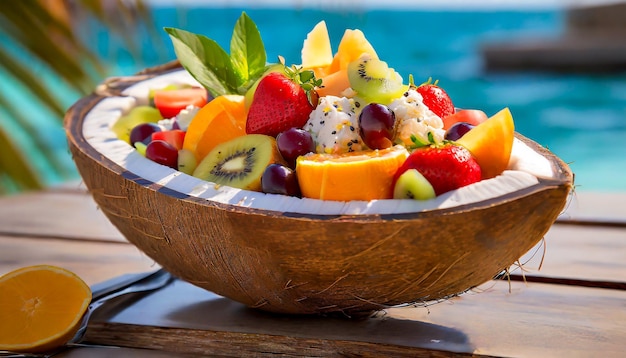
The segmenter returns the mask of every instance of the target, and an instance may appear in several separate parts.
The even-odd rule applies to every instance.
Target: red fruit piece
[[[204,106],[207,102],[208,95],[206,89],[202,88],[195,87],[191,88],[167,89],[154,91],[154,104],[164,118],[174,118],[178,113],[189,105],[200,107]]]
[[[297,157],[304,155],[308,153],[315,152],[315,143],[310,133],[300,128],[291,128],[286,131],[279,133],[276,138],[277,146],[282,156],[291,168],[295,168],[296,161]]]
[[[162,140],[168,143],[174,147],[178,150],[183,148],[184,139],[186,132],[182,130],[178,129],[174,129],[172,130],[164,131],[152,133],[152,140]]]
[[[476,126],[483,122],[487,120],[488,118],[484,111],[475,109],[462,109],[446,117],[441,117],[443,122],[443,128],[448,129],[452,127],[455,123],[464,122]]]
[[[394,184],[402,173],[409,169],[417,169],[428,181],[433,187],[437,196],[447,192],[477,182],[481,180],[481,170],[479,165],[467,149],[461,146],[450,144],[445,144],[442,146],[430,146],[417,149],[410,155],[396,173],[394,177]]]
[[[271,72],[261,79],[255,91],[253,99],[249,109],[246,124],[246,134],[263,134],[275,137],[280,133],[292,127],[301,128],[307,122],[309,115],[314,108],[313,104],[318,101],[311,101],[315,93],[313,89],[316,81],[311,71],[301,71],[286,68],[287,75],[281,72]]]
[[[396,120],[394,112],[384,105],[377,103],[370,103],[363,108],[359,116],[359,133],[364,143],[371,149],[384,149],[392,146],[393,144],[392,139]]]
[[[154,140],[147,145],[145,154],[147,158],[155,162],[169,167],[174,169],[178,169],[178,150],[168,143],[164,141],[160,140]]]
[[[433,84],[429,83],[430,81],[421,85],[416,88],[417,92],[421,94],[423,98],[423,103],[434,113],[441,118],[444,118],[454,113],[455,113],[455,108],[450,97],[441,87],[437,86],[437,81]]]

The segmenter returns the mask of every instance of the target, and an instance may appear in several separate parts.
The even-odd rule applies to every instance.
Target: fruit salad
[[[110,126],[119,140],[127,142],[148,159],[214,184],[265,193],[334,201],[394,199],[429,200],[448,192],[500,175],[509,165],[514,139],[514,123],[507,107],[489,117],[479,109],[456,109],[451,98],[437,81],[426,79],[417,82],[410,74],[405,78],[380,58],[361,30],[347,29],[340,40],[337,50],[333,51],[325,22],[319,22],[303,40],[301,64],[287,64],[281,56],[273,64],[268,62],[259,31],[253,21],[243,12],[236,25],[229,54],[211,39],[179,29],[167,28],[181,65],[198,82],[197,86],[173,84],[163,88],[151,88],[148,104],[135,107]]]

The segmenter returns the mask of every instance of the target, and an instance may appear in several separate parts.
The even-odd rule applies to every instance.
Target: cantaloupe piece
[[[480,166],[483,179],[487,179],[492,178],[500,174],[507,168],[511,154],[514,138],[514,124],[511,112],[507,107],[500,111],[488,119],[472,129],[457,141],[457,143],[467,148],[472,154]]]
[[[309,69],[326,68],[332,63],[333,59],[332,47],[331,46],[330,39],[325,21],[320,21],[307,35],[306,39],[304,41],[301,53],[302,61],[302,68]]]
[[[342,70],[347,69],[348,64],[356,60],[364,53],[370,54],[372,58],[378,59],[378,56],[376,52],[361,30],[355,29],[356,30],[348,29],[344,33],[339,45],[337,53],[336,53],[330,66],[327,71],[327,74],[333,73]]]
[[[322,82],[322,86],[316,90],[320,97],[331,95],[340,97],[342,92],[349,88],[350,86],[347,69],[343,69],[325,76],[321,78]]]

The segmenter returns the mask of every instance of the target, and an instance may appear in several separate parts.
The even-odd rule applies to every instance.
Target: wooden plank
[[[601,192],[577,190],[570,197],[563,214],[559,216],[559,221],[563,223],[567,223],[579,221],[594,223],[620,223],[626,225],[626,193],[622,192]]]
[[[491,282],[477,290],[435,305],[389,309],[367,319],[352,319],[333,317],[275,315],[251,309],[183,282],[177,281],[165,289],[132,301],[123,301],[108,306],[94,316],[86,338],[95,343],[154,349],[212,356],[224,355],[245,357],[268,356],[360,356],[364,357],[387,356],[425,357],[475,355],[529,357],[578,357],[587,356],[620,357],[626,349],[624,334],[626,330],[626,292],[622,291],[538,284]]]
[[[513,265],[511,272],[517,275],[571,279],[595,282],[604,282],[604,288],[614,283],[613,288],[620,287],[626,288],[626,228],[585,227],[573,226],[554,225],[545,236],[545,240],[519,260],[524,270]]]
[[[79,191],[51,190],[42,192],[32,192],[0,198],[0,234],[10,236],[29,236],[54,237],[89,240],[117,241],[118,242],[126,240],[97,207],[90,195],[85,190]]]
[[[113,357],[136,358],[192,358],[195,356],[180,353],[178,354],[171,352],[159,352],[154,350],[138,349],[115,347],[98,347],[86,346],[84,347],[73,347],[70,349],[60,353],[54,354],[54,358],[108,358]]]
[[[91,285],[123,274],[153,270],[159,266],[130,244],[124,243],[94,242],[89,241],[45,239],[22,237],[8,237],[0,235],[0,275],[18,268],[31,265],[44,264],[56,265],[70,270],[76,273],[87,283]]]

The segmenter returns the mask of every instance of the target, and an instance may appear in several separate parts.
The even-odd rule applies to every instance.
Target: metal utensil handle
[[[94,312],[105,303],[113,299],[126,294],[153,291],[161,288],[167,285],[173,278],[171,274],[163,269],[160,269],[153,274],[124,289],[117,291],[93,301],[89,306],[82,319],[80,327],[72,339],[67,344],[79,343],[85,335],[89,319]]]

